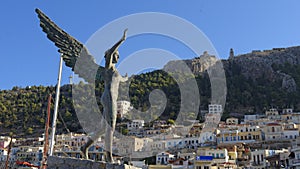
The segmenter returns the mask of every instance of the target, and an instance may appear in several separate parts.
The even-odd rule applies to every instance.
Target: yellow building
[[[222,129],[222,131],[221,131],[216,135],[217,143],[217,144],[226,143],[231,143],[238,142],[240,141],[239,132],[238,130],[232,130],[226,129]]]
[[[150,165],[149,164],[148,169],[172,169],[172,166],[170,165]]]
[[[250,140],[261,141],[262,139],[262,132],[260,127],[258,126],[251,126],[247,125],[245,126],[239,127],[239,134],[238,134],[240,138],[240,140]]]

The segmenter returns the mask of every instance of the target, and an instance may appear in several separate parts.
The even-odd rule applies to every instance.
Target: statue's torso
[[[112,100],[117,100],[118,94],[119,82],[120,77],[121,77],[117,71],[107,70],[103,73],[103,79],[105,84],[104,87],[104,92],[102,96],[103,98],[103,95],[109,95],[109,98],[110,96]]]

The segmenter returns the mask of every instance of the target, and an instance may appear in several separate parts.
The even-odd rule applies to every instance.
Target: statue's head
[[[117,63],[119,59],[119,53],[120,52],[116,51],[112,54],[113,59],[112,57],[112,63]]]
[[[108,68],[113,65],[117,63],[119,58],[119,52],[117,51],[111,52],[111,50],[108,50],[105,52],[105,56],[106,68]]]

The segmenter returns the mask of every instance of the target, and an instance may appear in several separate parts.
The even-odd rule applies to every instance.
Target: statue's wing
[[[91,83],[95,82],[95,72],[99,71],[98,72],[98,73],[102,72],[101,69],[105,69],[104,68],[96,64],[96,63],[93,56],[89,54],[88,50],[84,46],[84,45],[60,28],[52,21],[41,11],[38,9],[36,9],[36,13],[37,13],[40,20],[40,25],[45,33],[46,33],[48,38],[59,48],[58,52],[61,53],[66,66],[71,67],[73,71],[86,81]],[[75,65],[76,63],[76,67],[75,69]]]

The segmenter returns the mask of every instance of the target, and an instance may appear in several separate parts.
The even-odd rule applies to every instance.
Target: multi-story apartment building
[[[144,140],[140,138],[134,137],[124,137],[126,138],[122,138],[122,140],[120,140],[116,146],[117,153],[120,155],[127,155],[127,156],[131,154],[136,151],[142,151],[144,144]]]
[[[122,117],[128,113],[132,108],[132,107],[129,101],[122,100],[124,101],[117,101],[117,114]]]
[[[242,126],[239,126],[238,130],[240,131],[238,135],[239,135],[241,141],[242,140],[252,140],[259,141],[263,140],[262,136],[262,132],[260,127],[259,126],[255,126],[246,125]]]
[[[217,144],[218,144],[225,143],[223,144],[234,143],[241,142],[241,140],[239,136],[239,131],[237,130],[232,130],[222,129],[221,132],[220,130],[216,136]]]
[[[67,134],[57,135],[56,138],[55,147],[57,148],[64,147],[69,146],[67,147],[72,147],[73,150],[77,149],[84,145],[87,141],[88,138],[87,137],[85,134],[69,133]]]
[[[127,122],[127,129],[129,130],[133,130],[140,129],[144,127],[145,121],[143,120],[133,120],[129,122]]]
[[[266,161],[266,157],[270,155],[268,153],[269,151],[267,150],[252,150],[251,153],[251,157],[250,164],[252,169],[261,169],[267,166]]]
[[[19,151],[17,151],[16,155],[16,159],[20,161],[23,161],[30,162],[36,165],[40,165],[40,163],[42,160],[43,155],[42,150],[43,152],[43,148],[42,146],[38,147],[28,146],[19,146]]]
[[[265,139],[266,141],[273,140],[278,140],[282,139],[283,130],[283,126],[281,124],[277,123],[268,123],[263,129],[265,135]]]
[[[210,104],[208,107],[209,110],[207,111],[211,114],[218,114],[219,112],[219,114],[223,112],[222,105],[216,104]]]

